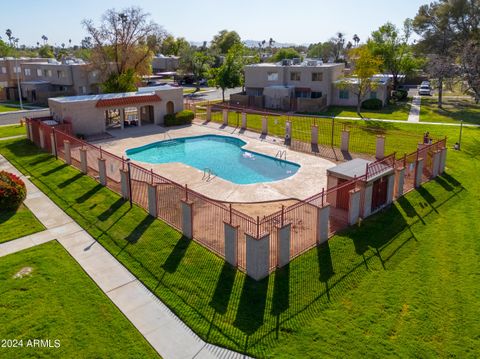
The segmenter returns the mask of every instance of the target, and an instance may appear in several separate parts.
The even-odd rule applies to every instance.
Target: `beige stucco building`
[[[67,121],[72,123],[73,132],[77,135],[81,134],[86,136],[104,133],[111,129],[122,129],[126,126],[140,126],[148,124],[156,124],[160,125],[164,123],[164,116],[169,113],[174,113],[183,110],[183,89],[179,87],[165,86],[149,87],[140,88],[138,92],[91,95],[51,98],[48,101],[51,113],[54,119],[60,122]]]
[[[19,100],[18,91],[17,78],[21,83],[24,79],[24,74],[21,69],[21,65],[27,63],[42,61],[46,61],[46,59],[38,58],[15,58],[9,57],[7,58],[0,58],[0,100]]]
[[[174,72],[178,69],[179,65],[179,57],[177,56],[172,56],[156,55],[152,60],[152,72],[153,74],[165,72]]]

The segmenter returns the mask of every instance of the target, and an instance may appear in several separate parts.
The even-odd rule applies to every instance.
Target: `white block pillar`
[[[156,217],[158,213],[157,208],[158,208],[157,203],[157,185],[153,184],[148,184],[148,190],[147,188],[148,194],[148,212],[151,216]]]
[[[416,164],[415,181],[414,185],[416,189],[417,188],[420,187],[422,183],[422,179],[423,171],[424,160],[423,158],[419,158]]]
[[[119,169],[120,173],[121,191],[122,197],[126,200],[128,200],[130,195],[129,190],[129,179],[128,170]]]
[[[33,127],[31,123],[28,123],[28,130],[30,142],[31,140],[33,143]]]
[[[56,155],[55,140],[55,136],[53,132],[51,132],[50,135],[51,154],[54,156]]]
[[[27,139],[30,140],[32,139],[31,132],[31,126],[30,122],[26,122],[26,131]]]
[[[191,202],[187,200],[181,200],[182,220],[182,234],[186,237],[190,239],[194,238],[193,237],[193,202]]]
[[[291,225],[290,223],[281,227],[277,228],[278,234],[277,239],[278,237],[278,245],[277,266],[279,269],[287,265],[290,261],[291,237]]]
[[[206,109],[206,121],[211,121],[211,106],[207,106]]]
[[[349,201],[348,220],[348,224],[351,225],[357,223],[360,213],[360,190],[356,189],[352,189],[354,190],[349,191]]]
[[[66,164],[71,165],[71,148],[70,143],[68,140],[64,140],[64,151],[65,163],[68,163]]]
[[[440,160],[439,170],[439,174],[443,174],[445,172],[446,162],[447,152],[447,148],[443,148],[441,151]]]
[[[265,115],[263,118],[262,116],[262,135],[268,135],[268,119]]]
[[[268,276],[269,272],[269,265],[270,243],[270,235],[268,234],[258,239],[246,234],[246,265],[247,275],[257,281],[262,279]]]
[[[396,169],[396,198],[402,197],[404,188],[405,172],[405,168],[403,167]]]
[[[311,144],[314,145],[318,145],[318,126],[314,125],[312,125],[311,130]]]
[[[43,150],[45,148],[45,144],[44,133],[42,129],[40,127],[39,129],[40,145],[40,146]]]
[[[286,121],[285,128],[285,139],[287,140],[291,140],[292,136],[292,122],[290,121]]]
[[[227,109],[223,109],[222,113],[223,117],[222,115],[223,121],[223,125],[227,126],[228,124],[228,111]]]
[[[393,203],[395,184],[395,174],[392,174],[388,176],[387,183],[387,194],[386,203],[387,205]]]
[[[87,154],[87,149],[82,148],[78,151],[80,151],[80,168],[82,173],[86,174],[88,173]]]
[[[224,255],[225,261],[232,265],[232,266],[237,267],[238,263],[238,231],[239,225],[235,226],[227,222],[224,222]]]
[[[385,154],[385,137],[383,136],[377,136],[376,141],[376,159],[379,160],[384,158],[385,157],[384,152]]]
[[[106,186],[107,184],[106,165],[106,159],[102,158],[98,158],[99,179],[99,181],[102,186]]]
[[[125,113],[125,109],[121,108],[123,109],[120,109],[120,115],[121,127],[122,131],[124,129]]]
[[[321,244],[328,241],[329,235],[329,224],[330,208],[330,204],[326,204],[322,207],[317,209],[317,244]]]
[[[343,130],[341,134],[341,151],[349,152],[349,147],[350,131],[348,130]]]
[[[242,112],[241,117],[241,129],[246,130],[247,128],[247,114],[246,112]]]
[[[433,155],[432,177],[434,178],[438,176],[439,174],[440,169],[441,151],[435,151]]]
[[[374,183],[366,183],[364,190],[364,198],[362,212],[362,218],[366,218],[371,215],[372,204],[373,184]]]

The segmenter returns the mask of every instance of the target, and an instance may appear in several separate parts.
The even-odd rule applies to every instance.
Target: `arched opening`
[[[167,114],[174,114],[174,103],[172,101],[168,101],[166,105],[166,108]]]

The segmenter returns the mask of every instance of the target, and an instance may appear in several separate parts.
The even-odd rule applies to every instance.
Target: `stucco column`
[[[395,174],[392,174],[388,176],[387,181],[387,194],[386,203],[387,205],[392,203],[393,201],[394,196],[395,180]]]
[[[223,125],[227,126],[228,124],[228,111],[227,109],[223,109],[222,113],[223,117]]]
[[[242,112],[241,117],[241,129],[246,130],[247,128],[247,114],[246,112]]]
[[[126,200],[128,200],[130,196],[129,189],[129,177],[128,170],[120,169],[120,173],[121,191],[122,197]]]
[[[441,151],[440,160],[439,170],[439,174],[443,174],[445,172],[446,162],[447,152],[447,148],[443,148]]]
[[[53,132],[53,130],[50,134],[50,141],[51,149],[51,153],[54,157],[56,155],[55,138],[55,136]]]
[[[291,140],[292,136],[292,122],[288,120],[285,124],[285,139],[287,140]]]
[[[351,225],[357,223],[360,213],[360,190],[356,189],[354,189],[349,191],[349,201],[348,220],[348,224]]]
[[[268,135],[268,118],[265,116],[263,116],[262,119],[262,135]]]
[[[82,173],[86,174],[88,173],[87,154],[87,149],[82,148],[79,150],[80,154],[80,168]]]
[[[45,148],[45,144],[44,133],[43,129],[39,128],[39,134],[40,142],[40,146],[43,150]]]
[[[341,134],[341,151],[349,152],[349,147],[350,131],[348,130],[343,130]]]
[[[438,176],[440,168],[440,164],[441,150],[437,151],[435,151],[433,155],[432,177],[434,178]]]
[[[376,159],[379,160],[384,158],[385,157],[384,152],[385,154],[385,137],[383,136],[377,136],[376,139]]]
[[[423,168],[424,164],[424,160],[423,158],[419,158],[417,161],[416,165],[415,180],[415,188],[417,188],[421,186],[422,182]]]
[[[140,128],[142,124],[140,123],[142,122],[141,119],[141,107],[137,107],[137,113],[138,125]]]
[[[227,222],[224,222],[224,257],[226,261],[233,266],[237,268],[238,262],[238,231],[239,225],[233,225]]]
[[[329,224],[330,208],[330,204],[326,204],[322,207],[317,208],[317,244],[320,244],[325,242],[328,241],[329,235]]]
[[[372,201],[373,187],[373,183],[366,183],[365,185],[363,199],[362,218],[366,218],[371,215]]]
[[[148,213],[153,217],[157,217],[158,213],[157,198],[157,185],[153,184],[148,184]]]
[[[30,122],[26,122],[26,131],[27,139],[30,140],[32,139],[31,132],[31,126]]]
[[[318,126],[314,125],[312,125],[311,128],[311,144],[314,145],[318,145]]]
[[[99,179],[100,184],[103,186],[107,186],[106,164],[106,159],[102,158],[98,158]]]
[[[281,268],[287,265],[290,261],[291,239],[291,225],[290,223],[283,226],[277,228],[278,247],[277,260],[277,268]]]
[[[182,220],[182,234],[186,237],[190,239],[194,238],[193,237],[193,202],[186,200],[181,200]]]
[[[262,279],[268,276],[269,272],[270,239],[270,235],[268,234],[258,239],[246,234],[246,265],[247,275],[257,281]]]
[[[29,121],[28,126],[28,130],[30,142],[31,141],[33,142],[34,137],[33,136],[33,127],[31,123]]]
[[[71,148],[70,141],[68,140],[64,140],[64,151],[65,163],[68,163],[66,164],[71,165]]]
[[[405,168],[403,167],[396,169],[396,198],[398,198],[402,196],[403,194],[404,186],[405,172]]]
[[[211,106],[207,105],[206,110],[206,121],[211,121]]]
[[[120,117],[121,127],[122,131],[124,129],[125,113],[125,109],[121,108],[123,109],[120,109]]]

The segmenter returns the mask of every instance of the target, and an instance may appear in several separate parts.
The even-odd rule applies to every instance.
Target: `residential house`
[[[24,81],[23,73],[21,70],[21,64],[26,63],[40,61],[45,61],[45,59],[37,58],[17,58],[9,57],[5,58],[0,58],[0,100],[19,101],[18,90],[18,82]]]
[[[358,100],[358,96],[356,95],[358,86],[358,79],[354,77],[348,77],[334,81],[332,93],[333,96],[332,101],[332,105],[345,106],[357,106]],[[387,104],[392,88],[392,80],[390,75],[378,74],[373,77],[373,79],[375,86],[362,97],[362,102],[368,99],[378,99],[382,101],[383,106]]]
[[[152,73],[155,74],[169,72],[176,72],[179,66],[179,57],[177,56],[166,56],[159,54],[152,59]]]

